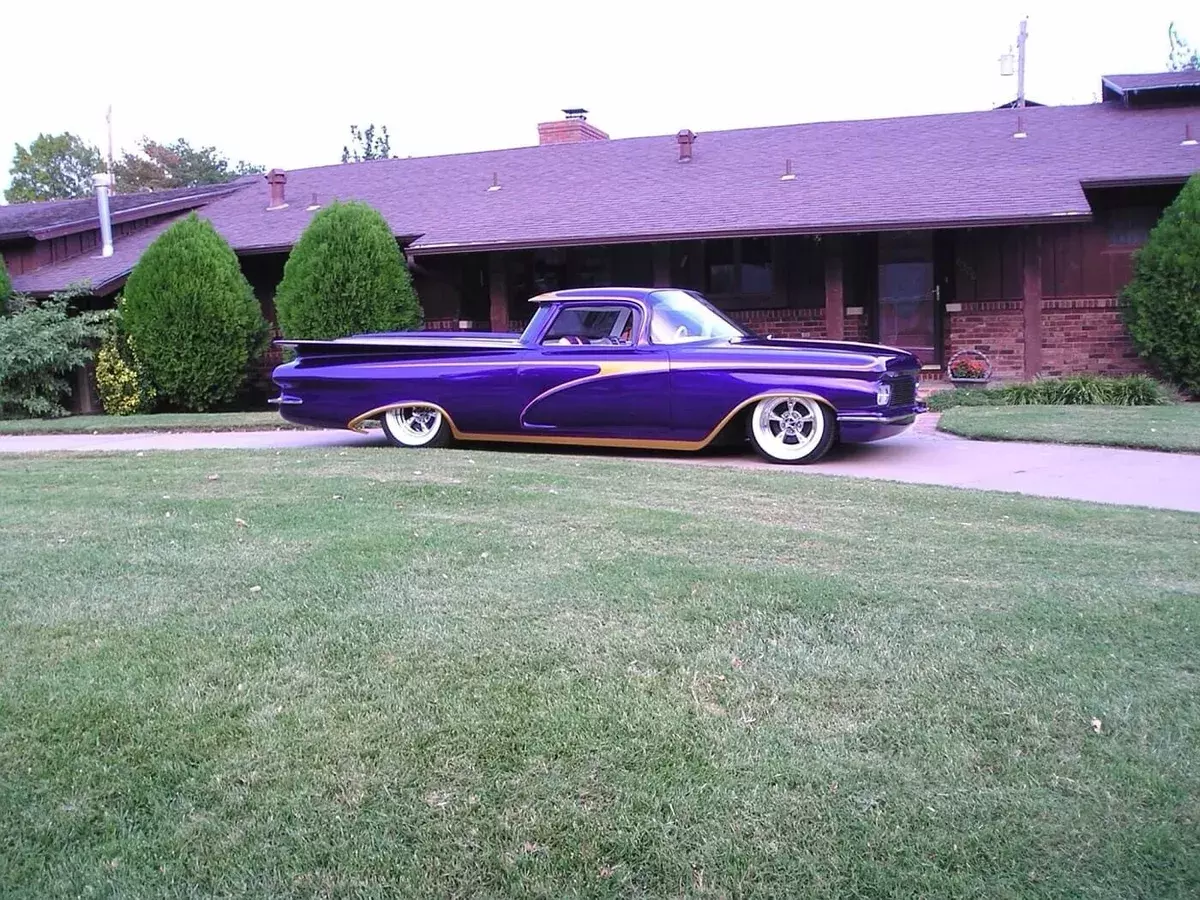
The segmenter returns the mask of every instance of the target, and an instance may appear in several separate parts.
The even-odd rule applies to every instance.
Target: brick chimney
[[[268,209],[281,209],[287,206],[285,198],[285,187],[287,179],[285,171],[281,169],[271,169],[265,177],[269,187],[269,202]]]
[[[692,159],[692,146],[695,140],[696,136],[690,129],[683,129],[677,133],[677,140],[679,151],[679,156],[678,161],[682,163],[689,163]]]
[[[538,124],[539,144],[572,143],[597,140],[607,140],[609,135],[586,121],[587,109],[576,108],[562,110],[567,117],[563,120]]]

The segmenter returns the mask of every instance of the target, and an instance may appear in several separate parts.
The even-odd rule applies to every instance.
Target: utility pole
[[[1018,74],[1017,97],[1017,108],[1025,108],[1025,47],[1027,36],[1027,20],[1023,19],[1020,24],[1017,44],[1018,60],[1017,64]]]
[[[112,107],[110,103],[108,107],[106,116],[108,144],[108,175],[114,176],[114,161],[113,146],[112,123]]]

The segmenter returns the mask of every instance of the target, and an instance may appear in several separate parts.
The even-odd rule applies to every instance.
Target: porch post
[[[1042,367],[1043,338],[1042,333],[1042,244],[1040,229],[1033,227],[1026,230],[1024,244],[1023,299],[1024,335],[1024,377],[1028,379],[1038,375]]]
[[[500,253],[493,252],[488,255],[488,275],[490,306],[490,327],[493,332],[504,332],[508,330],[508,299],[504,258]]]
[[[671,287],[670,258],[670,244],[660,242],[652,244],[653,256],[653,273],[654,287]]]
[[[822,243],[825,248],[824,256],[825,266],[825,306],[826,336],[832,340],[842,340],[844,336],[844,313],[845,309],[842,249],[840,242],[836,237],[826,236]]]

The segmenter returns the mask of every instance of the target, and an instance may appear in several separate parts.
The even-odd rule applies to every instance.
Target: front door
[[[937,351],[937,297],[935,289],[933,233],[928,231],[888,232],[879,234],[877,339],[882,344],[901,348],[916,355],[923,365],[938,364],[940,355]]]

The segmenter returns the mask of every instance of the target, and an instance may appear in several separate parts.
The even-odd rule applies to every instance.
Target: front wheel
[[[436,408],[427,406],[414,405],[394,408],[386,412],[381,421],[381,425],[385,435],[391,445],[409,448],[436,447],[445,447],[450,441],[450,428],[446,417]]]
[[[832,412],[827,406],[812,398],[801,396],[777,396],[761,400],[754,408],[747,424],[747,433],[758,454],[770,462],[788,464],[803,464],[815,462],[823,456],[833,444],[836,436],[836,423]]]

